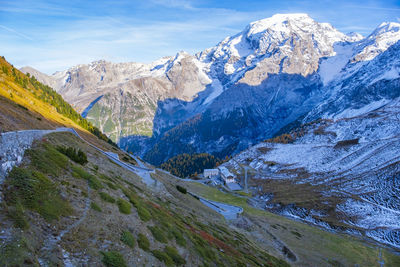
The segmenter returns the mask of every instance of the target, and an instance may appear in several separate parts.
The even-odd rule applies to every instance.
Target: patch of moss
[[[94,202],[91,202],[91,208],[96,211],[98,212],[102,212],[102,210],[100,206]]]
[[[102,184],[97,177],[94,176],[82,169],[81,167],[75,165],[71,167],[72,171],[72,174],[75,178],[79,178],[87,180],[90,187],[96,190],[103,188],[103,186]]]
[[[119,252],[115,251],[110,251],[106,252],[101,252],[101,253],[103,256],[102,261],[105,266],[110,267],[127,267],[126,263],[123,257]]]
[[[110,189],[117,190],[118,188],[114,183],[110,182],[106,182],[107,185]]]
[[[119,211],[124,214],[130,214],[131,212],[131,205],[126,201],[120,198],[120,199],[117,200],[117,204],[119,208]]]
[[[148,226],[148,228],[151,232],[154,238],[158,241],[162,243],[167,243],[167,237],[165,235],[163,230],[162,230],[157,226]]]
[[[104,201],[111,203],[115,203],[116,201],[115,199],[105,192],[100,192],[99,194],[101,199]]]
[[[179,246],[184,247],[186,246],[186,240],[183,235],[182,233],[183,231],[179,229],[175,228],[173,228],[169,230],[169,233],[175,238],[176,242]]]
[[[145,251],[149,251],[150,249],[150,243],[148,239],[144,234],[140,233],[139,232],[138,239],[138,245],[141,249]]]
[[[173,260],[176,265],[181,265],[186,264],[186,263],[185,259],[181,257],[175,248],[168,246],[166,246],[164,250],[167,255]]]
[[[151,218],[152,217],[150,212],[145,208],[143,202],[138,198],[136,194],[131,191],[132,190],[123,189],[123,191],[124,193],[131,203],[136,209],[141,220],[145,222],[149,221]]]
[[[24,237],[18,236],[14,236],[13,239],[7,241],[0,246],[0,266],[8,267],[15,266],[21,266],[32,265],[36,263],[34,258],[32,254],[32,249],[28,242]]]
[[[194,245],[194,247],[197,253],[206,261],[213,262],[217,259],[216,256],[215,252],[213,251],[208,242],[207,242],[196,235],[195,235],[193,236],[192,237],[192,241]]]
[[[134,248],[135,244],[135,239],[133,235],[128,231],[123,231],[121,235],[121,236],[120,240],[125,244],[132,248]]]
[[[153,255],[155,257],[166,264],[168,266],[173,266],[174,264],[173,259],[170,257],[169,257],[167,253],[157,250],[152,250],[151,252]]]

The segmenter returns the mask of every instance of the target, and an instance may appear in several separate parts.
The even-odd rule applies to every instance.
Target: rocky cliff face
[[[360,108],[372,101],[395,97],[396,82],[389,86],[394,89],[381,94],[387,84],[398,72],[391,61],[398,51],[387,52],[385,58],[379,57],[400,39],[399,23],[382,23],[372,34],[365,38],[357,34],[344,35],[326,23],[318,23],[305,14],[277,14],[272,17],[251,23],[241,32],[225,39],[214,47],[205,50],[193,56],[180,51],[175,57],[163,58],[151,64],[95,62],[88,65],[81,65],[53,75],[57,90],[80,111],[84,110],[89,120],[119,143],[123,148],[137,152],[153,163],[158,164],[176,154],[187,152],[209,152],[222,156],[238,152],[252,144],[272,136],[288,125],[296,125],[328,114],[332,108],[336,113],[349,107]],[[364,92],[372,96],[358,99],[356,94]]]

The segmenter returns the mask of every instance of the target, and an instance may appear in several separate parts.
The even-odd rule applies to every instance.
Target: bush
[[[107,181],[106,183],[109,188],[113,190],[117,190],[118,188],[114,183]]]
[[[117,202],[118,208],[119,206],[119,211],[124,214],[130,214],[131,212],[131,205],[126,201],[122,199],[118,199]]]
[[[152,217],[150,212],[145,208],[143,206],[139,206],[138,208],[137,206],[137,211],[139,216],[142,221],[146,222],[150,220],[151,218]]]
[[[348,146],[355,145],[359,144],[359,139],[357,138],[358,139],[354,139],[338,141],[334,147],[335,148],[339,148]]]
[[[100,253],[104,256],[103,257],[102,261],[105,266],[110,267],[125,267],[127,266],[123,257],[119,252],[115,251],[110,251],[108,252],[102,252]]]
[[[80,149],[78,151],[74,148],[72,147],[68,147],[58,146],[57,149],[60,152],[69,157],[73,161],[82,165],[86,164],[88,162],[86,154]]]
[[[176,243],[182,247],[185,247],[186,243],[186,241],[182,234],[179,230],[175,229],[171,230],[172,235],[175,237]]]
[[[179,185],[176,185],[177,190],[182,193],[185,194],[187,193],[187,189]]]
[[[148,228],[152,233],[153,237],[158,241],[162,243],[166,243],[168,242],[167,238],[164,233],[159,227],[155,226],[148,226]]]
[[[154,257],[155,257],[166,264],[168,266],[172,266],[174,262],[173,261],[166,253],[158,250],[154,250],[150,253],[152,253]]]
[[[176,265],[181,265],[186,264],[185,258],[184,260],[179,254],[175,248],[168,246],[166,246],[164,250],[167,255],[174,261]]]
[[[100,192],[99,194],[101,199],[105,201],[110,203],[114,203],[116,202],[115,199],[106,193],[104,192]]]
[[[149,251],[150,247],[150,243],[148,239],[144,234],[140,233],[139,232],[138,239],[138,245],[141,249],[145,251]]]
[[[126,196],[132,204],[137,210],[139,216],[142,221],[146,222],[150,220],[152,216],[151,217],[151,213],[143,206],[143,203],[139,200],[135,194],[125,189],[123,191]]]
[[[81,178],[87,180],[90,187],[96,190],[103,188],[103,186],[102,184],[97,177],[94,176],[85,171],[81,168],[77,166],[72,166],[72,176],[74,176],[76,178]]]
[[[98,206],[95,202],[91,202],[91,208],[96,211],[101,212],[102,212],[102,208],[101,210],[100,206]]]
[[[135,244],[135,239],[133,235],[128,231],[123,231],[121,235],[121,236],[120,240],[127,245],[132,248],[134,248]]]
[[[19,202],[14,206],[16,207],[8,207],[8,214],[10,218],[14,221],[14,225],[19,228],[23,229],[27,229],[29,228],[29,224],[25,216],[25,212],[24,212],[22,204]]]

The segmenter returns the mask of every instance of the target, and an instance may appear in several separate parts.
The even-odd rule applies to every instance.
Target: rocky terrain
[[[290,133],[267,140],[241,153],[225,164],[242,176],[244,166],[249,166],[251,170],[250,180],[256,197],[257,205],[289,217],[301,219],[322,227],[368,237],[400,249],[400,204],[399,200],[400,148],[399,122],[400,114],[400,99],[396,98],[382,107],[362,113],[356,112],[349,118],[323,119],[304,125]]]

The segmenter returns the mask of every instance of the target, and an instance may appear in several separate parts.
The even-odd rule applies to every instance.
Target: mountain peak
[[[294,13],[292,14],[276,14],[271,17],[255,21],[249,24],[248,29],[251,34],[255,34],[261,32],[262,32],[268,29],[273,29],[278,31],[283,30],[288,27],[287,26],[289,20],[291,24],[298,22],[307,23],[313,23],[314,21],[309,15],[302,13]]]
[[[380,24],[377,28],[377,30],[392,31],[397,31],[395,32],[399,31],[400,25],[400,23],[392,22],[384,22]]]
[[[393,36],[400,36],[400,23],[392,22],[383,22],[370,34],[369,38],[375,38],[378,36],[384,35]]]

